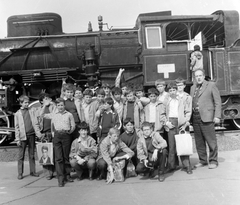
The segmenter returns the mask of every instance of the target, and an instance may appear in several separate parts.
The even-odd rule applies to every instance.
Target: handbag
[[[45,143],[39,142],[41,143],[37,143],[36,147],[37,151],[37,154],[40,166],[41,165],[54,165],[53,160],[53,144],[51,143]]]
[[[136,173],[134,164],[133,164],[131,159],[130,159],[127,166],[126,174],[126,178],[132,177],[136,177],[138,175]]]
[[[175,135],[176,147],[178,157],[179,156],[188,155],[192,155],[193,153],[193,149],[192,136],[184,130],[182,130],[178,133],[180,134]]]
[[[114,181],[117,182],[123,182],[125,180],[123,172],[123,168],[125,167],[125,160],[121,160],[121,161],[113,163],[113,167]],[[107,177],[107,182],[110,177],[110,173],[108,170]]]

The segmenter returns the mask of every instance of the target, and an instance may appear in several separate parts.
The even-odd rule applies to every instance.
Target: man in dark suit
[[[221,99],[220,94],[214,82],[208,81],[205,80],[205,73],[203,69],[196,69],[195,74],[196,83],[191,87],[191,91],[190,93],[193,99],[193,105],[192,103],[193,111],[193,117],[192,115],[193,123],[194,133],[197,151],[198,153],[200,162],[194,166],[199,167],[207,166],[211,169],[217,168],[218,164],[218,149],[215,131],[214,125],[220,123],[221,113]],[[207,142],[209,149],[209,159],[207,159],[206,142]]]

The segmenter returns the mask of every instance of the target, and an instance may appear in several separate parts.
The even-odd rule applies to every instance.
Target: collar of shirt
[[[132,132],[128,132],[126,129],[125,133],[126,131],[126,134],[130,134],[134,133],[134,129]]]
[[[72,98],[67,98],[66,101],[74,101],[74,100],[73,96]]]
[[[177,96],[179,99],[182,99],[184,95],[184,93],[178,93]]]
[[[24,110],[28,110],[30,108],[22,108],[22,107],[19,109]]]
[[[82,100],[78,98],[74,98],[74,101],[78,102],[82,102]]]
[[[154,103],[150,102],[149,104],[153,106],[156,106],[158,102],[157,101]]]
[[[49,105],[44,106],[46,107],[50,107],[50,102]],[[45,105],[41,104],[41,108],[45,107],[43,106]]]
[[[68,112],[65,110],[62,112],[57,111],[56,114],[64,114]]]
[[[152,138],[152,135],[148,136],[143,135],[145,136],[144,137],[145,139]]]
[[[163,96],[167,94],[167,92],[165,91],[161,92],[163,93],[159,93],[159,96]]]
[[[113,111],[114,110],[108,110],[110,111],[105,111],[105,113],[109,114],[110,113],[114,114]]]
[[[177,95],[176,98],[174,98],[170,97],[170,101],[175,100],[177,100],[178,101],[180,97]]]
[[[80,137],[78,137],[78,140],[77,140],[79,144],[82,140],[82,138]],[[88,135],[86,138],[86,142],[88,137]]]

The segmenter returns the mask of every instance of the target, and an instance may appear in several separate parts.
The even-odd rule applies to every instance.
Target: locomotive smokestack
[[[92,25],[90,21],[89,20],[88,27],[88,32],[92,32]]]

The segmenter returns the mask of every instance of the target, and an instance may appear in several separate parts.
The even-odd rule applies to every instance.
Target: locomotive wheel
[[[234,126],[236,129],[240,129],[240,119],[233,119],[232,122]]]
[[[0,110],[0,129],[2,126],[2,130],[4,130],[4,126],[6,128],[8,128],[10,127],[10,123],[8,115],[4,112],[5,111]],[[3,144],[5,145],[11,142],[8,138],[9,135],[4,133],[4,134],[0,132],[0,145],[4,145]]]

